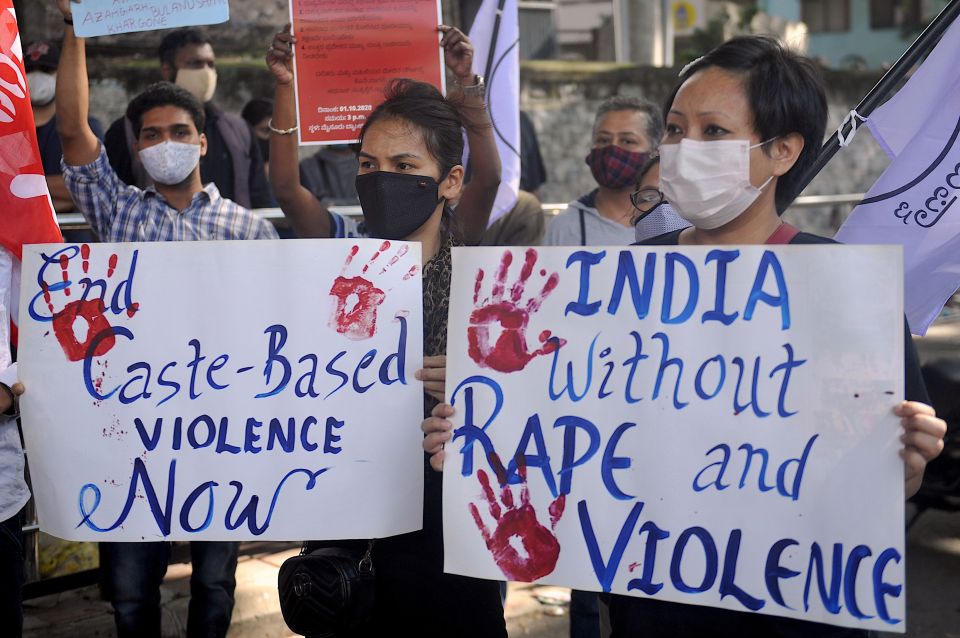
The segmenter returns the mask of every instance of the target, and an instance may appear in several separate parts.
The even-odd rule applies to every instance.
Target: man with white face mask
[[[83,215],[103,240],[109,242],[244,239],[277,239],[276,231],[269,223],[221,195],[216,185],[201,183],[199,161],[208,151],[208,142],[203,132],[205,120],[202,104],[185,89],[165,81],[151,86],[129,103],[127,115],[134,129],[138,157],[156,185],[143,190],[123,183],[108,162],[106,152],[87,124],[88,94],[84,40],[74,37],[70,0],[57,0],[66,24],[56,99],[57,122],[63,148],[63,167],[65,182]],[[169,543],[101,543],[102,564],[114,608],[118,637],[159,637],[161,633],[159,588],[165,574],[170,551]],[[238,544],[230,542],[193,542],[190,547],[193,566],[187,636],[222,637],[226,636],[233,607]]]
[[[64,184],[60,168],[62,150],[57,132],[54,98],[60,53],[56,45],[48,41],[33,41],[24,48],[24,61],[39,147],[48,189],[51,195],[57,213],[71,212],[75,209],[74,203]],[[95,118],[89,117],[88,122],[95,135],[99,138],[103,138],[102,124]]]
[[[207,140],[208,152],[200,159],[200,170],[202,181],[216,184],[222,195],[247,208],[262,208],[276,205],[269,188],[260,151],[249,125],[236,114],[225,112],[213,99],[217,86],[216,58],[211,42],[200,30],[193,28],[175,29],[165,35],[159,47],[160,71],[162,79],[184,88],[202,103],[205,117],[203,132]],[[136,140],[132,124],[128,118],[122,117],[112,123],[106,134],[105,144],[110,162],[119,176],[126,183],[143,188],[153,183],[135,150]]]

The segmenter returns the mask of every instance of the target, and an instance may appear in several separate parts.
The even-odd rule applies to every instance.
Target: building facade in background
[[[756,3],[761,11],[789,22],[803,22],[807,28],[807,54],[828,66],[840,68],[882,68],[895,62],[913,41],[922,29],[946,4],[946,0],[760,0]]]

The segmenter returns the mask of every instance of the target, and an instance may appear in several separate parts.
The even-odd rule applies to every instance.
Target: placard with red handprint
[[[903,629],[903,464],[895,406],[903,389],[903,323],[898,255],[888,247],[762,246],[539,247],[454,249],[448,332],[445,405],[424,423],[425,446],[443,466],[444,570],[471,577],[531,582],[869,629]],[[870,316],[869,327],[852,318]]]
[[[331,240],[44,244],[25,246],[21,292],[20,377],[29,389],[20,405],[41,529],[64,539],[94,541],[335,539],[391,536],[422,527],[423,467],[419,423],[423,415],[423,384],[415,378],[424,354],[420,244],[360,239]]]

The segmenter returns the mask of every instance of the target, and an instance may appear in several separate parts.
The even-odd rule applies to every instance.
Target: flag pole
[[[501,22],[506,0],[498,0],[498,5],[494,20],[491,37],[490,45],[485,66],[484,77],[485,82],[489,83],[491,80],[491,75],[493,68]],[[960,2],[960,0],[954,0],[954,2]],[[487,95],[489,100],[489,92]]]
[[[855,110],[862,118],[866,118],[887,99],[907,73],[930,51],[934,48],[950,25],[960,16],[960,0],[951,0],[898,60],[856,106]],[[835,155],[840,148],[840,135],[847,136],[856,123],[848,120],[824,143],[816,160],[806,171],[796,185],[795,190],[791,194],[790,201],[797,197]]]
[[[494,19],[492,30],[490,46],[487,55],[483,77],[484,81],[487,85],[484,100],[489,110],[491,94],[492,94],[491,75],[493,68],[501,22],[506,0],[498,0],[497,10]],[[465,181],[468,183],[472,175],[470,164],[470,158],[468,153],[465,168]]]

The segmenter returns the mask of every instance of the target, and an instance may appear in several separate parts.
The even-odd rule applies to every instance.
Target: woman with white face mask
[[[781,220],[799,178],[817,157],[826,124],[826,98],[816,71],[810,61],[785,49],[774,39],[752,36],[732,39],[685,68],[666,108],[666,130],[661,146],[660,189],[679,215],[694,225],[644,241],[644,245],[826,244],[832,240],[799,231]],[[865,636],[867,632],[776,617],[614,595],[609,597],[613,637],[640,636],[651,638],[698,636],[776,637],[832,637]],[[905,494],[909,497],[918,490],[926,463],[936,457],[942,449],[946,424],[935,415],[920,375],[916,352],[908,331],[905,337],[905,401],[895,408],[904,429]]]

